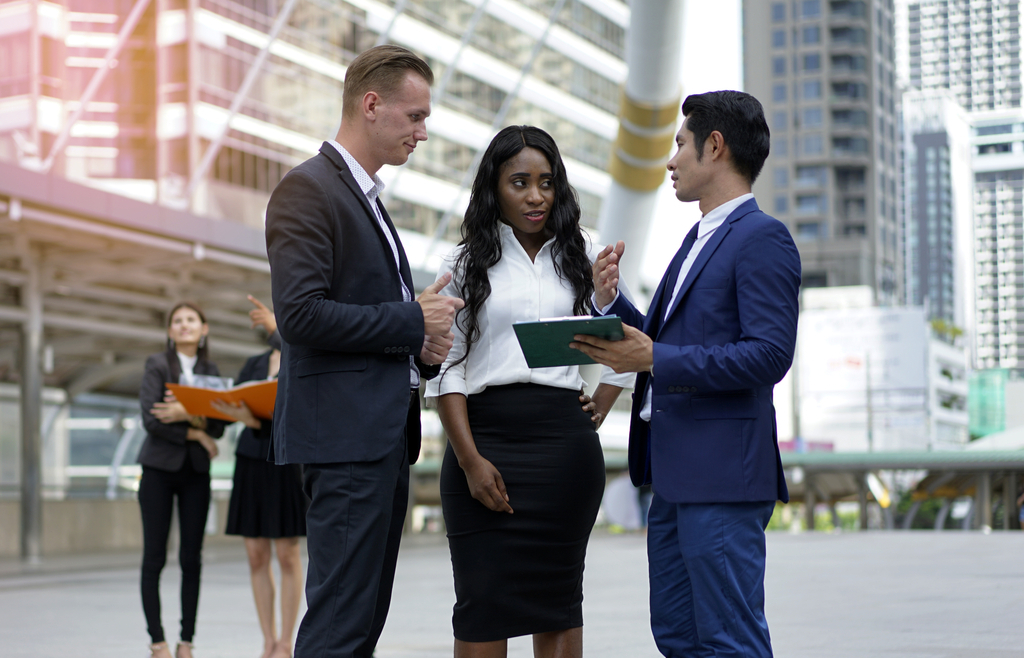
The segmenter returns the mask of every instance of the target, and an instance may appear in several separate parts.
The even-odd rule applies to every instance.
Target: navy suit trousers
[[[311,501],[307,514],[307,534],[308,566],[306,587],[307,609],[297,634],[295,658],[370,658],[385,624],[390,603],[401,535],[408,504],[409,482],[409,462],[404,440],[380,461],[304,465],[304,491]]]
[[[648,519],[648,539],[651,621],[654,638],[662,654],[670,658],[721,658],[728,657],[767,658],[773,656],[764,611],[765,531],[775,506],[775,501],[719,504],[684,504],[667,502],[655,491]]]

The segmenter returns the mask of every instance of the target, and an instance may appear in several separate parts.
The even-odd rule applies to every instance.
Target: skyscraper
[[[970,149],[968,154],[937,153],[939,166],[962,167],[967,160],[972,172],[970,177],[953,176],[953,186],[970,186],[972,203],[966,208],[956,206],[954,222],[971,224],[972,233],[963,237],[972,249],[968,257],[957,262],[969,271],[950,273],[956,278],[973,277],[973,283],[965,288],[966,306],[974,309],[963,320],[972,339],[973,364],[978,367],[1024,368],[1024,326],[1017,318],[1024,310],[1024,285],[1024,245],[1024,206],[1021,202],[1021,172],[1024,168],[1024,117],[1022,113],[1021,0],[902,0],[898,7],[899,24],[906,26],[899,50],[901,80],[922,94],[946,93],[964,109],[970,126]],[[913,207],[913,198],[908,205],[908,219],[927,211],[927,207]],[[908,134],[909,141],[930,137]],[[912,122],[906,126],[909,134],[916,130]],[[908,231],[908,245],[915,239]]]
[[[804,269],[804,286],[867,285],[873,289],[876,303],[895,304],[902,296],[902,270],[898,240],[899,145],[897,135],[897,99],[894,70],[893,0],[799,0],[794,2],[743,0],[745,89],[763,101],[772,135],[772,150],[754,190],[765,210],[787,223],[798,244]]]
[[[1021,0],[923,0],[912,2],[905,0],[906,10],[909,88],[918,89],[949,89],[963,108],[969,111],[1002,109],[1020,107],[1022,98],[1021,35]]]

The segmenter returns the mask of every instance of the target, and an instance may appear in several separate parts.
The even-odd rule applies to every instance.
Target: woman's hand
[[[156,402],[149,412],[161,422],[167,424],[191,420],[191,416],[185,409],[181,403],[177,401],[173,393],[166,391],[163,402]]]
[[[513,513],[502,477],[497,469],[486,459],[478,455],[468,464],[462,465],[472,497],[493,511]]]
[[[591,414],[591,419],[595,425],[595,429],[600,428],[623,388],[606,384],[600,384],[595,392],[593,398],[585,394],[581,394],[580,399],[581,404],[584,411]]]
[[[219,450],[213,438],[208,435],[205,431],[194,428],[189,428],[187,435],[187,440],[196,441],[207,451],[211,460],[217,457]]]
[[[276,318],[273,312],[259,300],[251,295],[247,295],[247,299],[256,307],[248,312],[251,322],[251,328],[255,329],[258,326],[263,326],[268,335],[273,334],[277,328]]]
[[[599,254],[592,267],[592,273],[595,290],[595,299],[598,310],[603,309],[614,301],[618,293],[619,269],[618,264],[624,252],[624,242],[618,241],[614,246],[610,245],[604,248]]]
[[[220,413],[229,416],[235,420],[241,422],[251,429],[260,429],[261,425],[261,421],[254,416],[251,411],[243,401],[233,404],[219,399],[211,401],[211,406]]]

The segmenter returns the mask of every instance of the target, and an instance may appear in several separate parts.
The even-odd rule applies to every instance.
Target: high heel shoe
[[[167,642],[160,642],[149,644],[150,658],[170,658],[170,652]]]
[[[192,642],[181,641],[176,645],[175,658],[193,658],[193,654],[192,651],[194,647]]]

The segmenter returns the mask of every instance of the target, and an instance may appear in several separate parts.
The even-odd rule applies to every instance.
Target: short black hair
[[[698,162],[702,158],[704,143],[714,130],[722,134],[731,154],[734,168],[752,184],[760,173],[770,150],[770,134],[761,103],[752,95],[737,91],[716,91],[688,96],[682,105],[682,113],[686,119],[686,128],[694,134]]]

